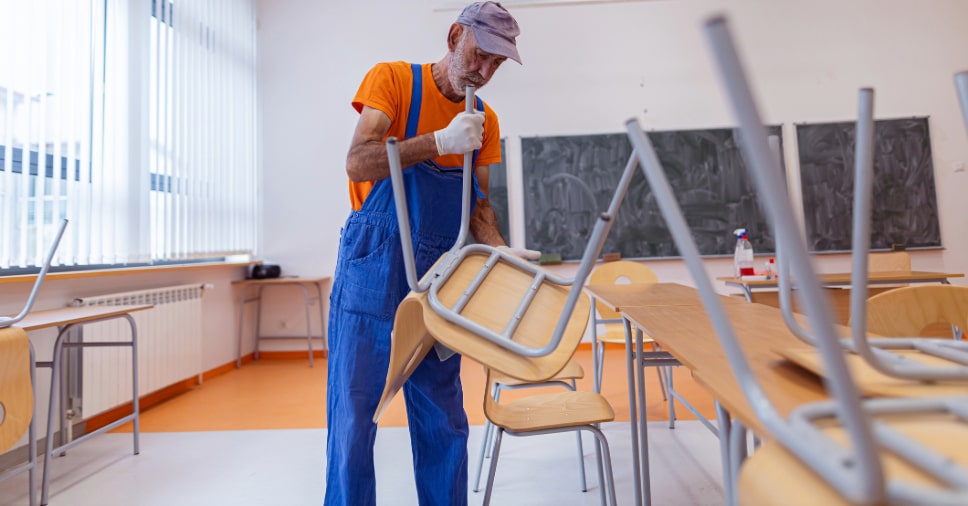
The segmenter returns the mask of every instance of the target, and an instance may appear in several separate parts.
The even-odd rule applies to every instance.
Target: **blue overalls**
[[[384,387],[390,354],[390,335],[396,308],[408,292],[390,177],[376,182],[359,211],[352,212],[342,230],[335,279],[330,299],[327,413],[327,450],[326,505],[376,505],[373,450],[377,426],[371,422]],[[403,387],[409,424],[418,497],[421,505],[462,505],[467,503],[467,452],[468,424],[463,405],[459,354],[442,362],[433,351],[423,361]],[[438,258],[453,246],[459,233],[462,183],[460,170],[442,169],[430,160],[405,169],[404,176],[418,276],[422,277]],[[420,65],[413,65],[414,82],[406,132],[407,139],[416,135],[422,89]],[[477,108],[484,110],[478,97]]]

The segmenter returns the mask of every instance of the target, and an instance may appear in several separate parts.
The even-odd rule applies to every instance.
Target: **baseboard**
[[[260,360],[261,358],[276,360],[308,360],[308,351],[284,350],[286,351],[260,351]],[[313,357],[325,359],[328,357],[328,350],[313,350]],[[250,361],[254,359],[253,354],[246,356],[249,357]],[[243,357],[243,362],[248,362],[244,359],[247,357]]]

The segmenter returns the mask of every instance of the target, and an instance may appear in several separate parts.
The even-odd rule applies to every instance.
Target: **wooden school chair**
[[[592,304],[593,351],[593,363],[595,378],[595,391],[601,392],[605,348],[607,344],[616,344],[624,347],[626,343],[625,329],[622,316],[619,312],[611,309],[602,304],[597,304],[593,297]],[[658,283],[658,276],[647,266],[641,263],[623,260],[604,263],[595,269],[589,276],[589,284],[601,285],[608,284],[617,284],[621,282],[636,283]],[[661,370],[657,369],[663,400],[667,400],[666,386]],[[651,347],[652,351],[656,351],[656,341],[644,332],[643,337],[643,345],[647,344]],[[598,328],[600,324],[604,329],[604,333],[599,333]]]
[[[915,337],[924,335],[924,331],[931,325],[940,323],[949,325],[957,329],[956,336],[968,328],[968,287],[951,285],[918,285],[891,290],[874,296],[867,300],[867,331],[886,337]]]
[[[496,371],[492,371],[492,376],[494,381],[493,388],[489,393],[496,401],[500,401],[501,390],[512,390],[530,388],[539,388],[551,386],[560,386],[574,392],[577,388],[576,380],[584,377],[584,372],[582,366],[574,360],[569,360],[564,369],[547,381],[534,383],[522,381],[505,375]],[[484,434],[481,444],[473,488],[474,492],[479,492],[480,480],[482,472],[484,459],[492,456],[492,440],[495,427],[489,420],[485,421]],[[576,433],[581,488],[583,492],[587,491],[587,485],[583,454],[583,445],[580,431]]]
[[[35,506],[37,498],[35,493],[36,483],[35,471],[37,467],[36,426],[36,411],[33,388],[36,383],[36,363],[33,346],[23,329],[14,326],[28,315],[49,269],[55,253],[66,229],[69,220],[63,219],[51,245],[29,295],[21,311],[13,317],[0,316],[0,454],[7,453],[27,431],[28,435],[28,462],[11,468],[0,473],[0,481],[28,471],[28,496],[30,506]]]
[[[0,328],[0,454],[4,454],[16,444],[24,434],[28,433],[28,462],[11,468],[0,474],[0,481],[27,472],[28,474],[28,494],[30,506],[36,506],[36,481],[35,472],[37,465],[34,394],[33,387],[36,383],[35,364],[33,350],[25,331],[19,327]]]
[[[620,184],[607,211],[598,217],[575,276],[567,279],[497,248],[480,244],[466,244],[469,233],[472,172],[472,153],[465,153],[460,233],[453,248],[447,252],[418,281],[414,257],[402,168],[396,138],[388,138],[387,148],[402,250],[410,293],[398,307],[391,343],[391,363],[382,397],[374,416],[376,420],[431,348],[437,347],[438,353],[459,353],[508,376],[526,382],[546,381],[560,372],[571,358],[585,332],[590,306],[583,285],[602,246],[630,182],[629,177]],[[465,100],[469,111],[474,102],[472,86],[468,86]]]
[[[833,322],[832,314],[809,257],[786,191],[775,191],[785,188],[777,157],[768,147],[761,121],[725,19],[717,15],[705,23],[706,37],[740,127],[743,153],[758,194],[775,230],[778,248],[785,252],[780,264],[788,264],[797,282],[811,333],[808,341],[815,345],[822,361],[825,384],[832,401],[805,404],[794,410],[787,420],[780,416],[761,388],[742,349],[706,274],[679,207],[671,197],[656,198],[701,291],[708,312],[743,391],[778,451],[757,451],[743,466],[739,481],[743,503],[755,504],[760,499],[767,503],[790,504],[801,496],[814,504],[828,504],[823,495],[855,504],[968,504],[968,396],[862,399],[846,360],[844,350],[859,351],[840,339]],[[855,173],[853,292],[866,294],[866,262],[869,246],[870,190],[873,138],[873,90],[863,89],[860,94]],[[647,176],[658,197],[669,187],[647,138],[634,120],[628,123],[629,136],[647,169]],[[855,298],[852,343],[867,342],[865,313],[859,313]],[[730,433],[731,462],[738,462],[746,435],[742,430]],[[919,381],[931,381],[922,367],[898,366]],[[891,347],[884,344],[876,353],[885,361]],[[735,503],[734,489],[730,483],[729,501]]]
[[[868,256],[868,272],[907,272],[911,271],[911,259],[908,251],[894,251],[890,252],[884,252],[870,253]]]
[[[673,196],[651,144],[636,120],[627,122],[628,133],[671,232],[703,297],[704,303],[743,391],[773,440],[795,457],[796,468],[776,459],[769,460],[769,453],[758,452],[751,458],[783,474],[812,473],[847,502],[870,504],[885,503],[968,504],[968,453],[962,444],[968,441],[968,407],[964,397],[921,399],[879,399],[863,401],[848,369],[827,301],[809,258],[786,192],[777,190],[785,187],[775,154],[771,152],[725,19],[717,16],[706,23],[706,35],[741,128],[743,152],[760,196],[774,227],[779,246],[788,253],[781,262],[792,266],[813,333],[811,342],[818,347],[824,366],[824,374],[832,402],[806,404],[793,412],[788,421],[780,416],[763,392],[751,368],[702,263],[688,226]],[[872,90],[862,90],[858,134],[858,160],[870,154],[873,130]],[[866,262],[870,229],[855,224],[854,258]],[[869,198],[869,182],[856,178],[855,218],[861,214],[869,221],[869,207],[856,206]],[[889,460],[897,457],[906,469],[916,469],[927,480],[911,481]],[[852,289],[866,291],[866,264],[854,269],[856,281]],[[735,458],[746,435],[734,430],[730,435]],[[786,503],[787,494],[777,495],[775,485],[773,495],[760,494],[778,503]],[[858,176],[870,171],[870,163],[857,162]],[[727,482],[729,503],[735,503],[732,484]],[[934,445],[938,441],[948,441],[955,451]],[[866,317],[856,319],[855,325],[866,325]],[[854,338],[866,341],[865,334]]]
[[[483,502],[485,506],[490,504],[503,434],[521,437],[572,431],[578,432],[587,431],[593,434],[597,441],[596,448],[602,504],[617,505],[609,446],[606,438],[596,425],[614,420],[614,411],[606,399],[598,393],[568,390],[563,392],[534,395],[504,404],[491,395],[484,395],[484,415],[496,428],[492,457]],[[486,392],[492,391],[495,385],[492,371],[487,371]]]

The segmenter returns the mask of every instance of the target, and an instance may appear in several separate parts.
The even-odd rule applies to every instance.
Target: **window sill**
[[[261,264],[261,261],[251,260],[249,261],[218,261],[170,265],[150,266],[129,267],[59,272],[51,272],[46,275],[45,281],[52,280],[77,279],[84,278],[165,272],[227,267],[244,267]],[[28,282],[32,283],[37,279],[37,274],[0,276],[0,284]]]

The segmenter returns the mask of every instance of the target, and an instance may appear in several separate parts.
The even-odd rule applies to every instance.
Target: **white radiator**
[[[155,308],[131,313],[137,325],[139,364],[139,398],[202,373],[202,285],[194,284],[81,298],[74,301],[74,306],[153,304]],[[74,409],[80,408],[80,416],[87,418],[132,401],[131,368],[131,347],[90,347],[82,349],[83,357],[80,375],[72,374],[75,380],[80,376],[80,405],[74,404]],[[83,326],[84,341],[125,341],[130,339],[130,327],[126,319],[116,319]]]

